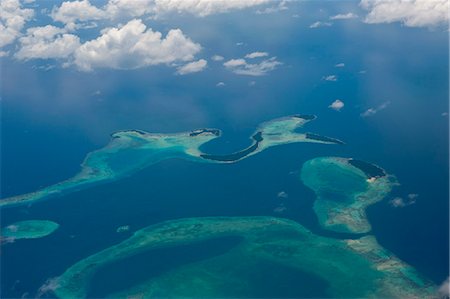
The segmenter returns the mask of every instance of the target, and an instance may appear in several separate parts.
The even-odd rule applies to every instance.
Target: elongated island
[[[1,240],[6,242],[11,241],[22,239],[30,239],[41,238],[51,234],[59,227],[59,224],[48,220],[27,220],[13,223],[1,229]]]
[[[31,203],[86,188],[96,184],[118,180],[165,159],[178,158],[207,163],[233,163],[258,153],[270,147],[289,143],[306,142],[329,144],[343,144],[339,140],[327,137],[319,138],[303,133],[296,132],[305,124],[315,119],[314,115],[296,115],[277,119],[261,124],[252,136],[253,144],[249,147],[241,151],[227,155],[214,155],[201,152],[199,148],[204,144],[220,136],[222,131],[215,129],[201,129],[190,132],[171,134],[157,134],[136,130],[120,131],[111,135],[111,141],[105,147],[88,154],[81,166],[81,171],[72,178],[34,192],[11,197],[0,200],[0,207],[12,206]]]

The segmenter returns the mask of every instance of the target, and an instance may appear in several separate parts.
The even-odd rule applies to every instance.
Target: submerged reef
[[[334,157],[320,157],[305,162],[301,170],[301,179],[306,186],[313,190],[316,194],[317,198],[314,204],[314,210],[318,218],[320,224],[325,228],[336,232],[357,233],[367,233],[372,229],[367,219],[365,210],[369,206],[383,199],[397,183],[396,178],[391,175],[387,175],[384,170],[377,166],[363,161],[351,159]]]
[[[316,117],[311,115],[295,115],[270,121],[260,125],[256,132],[252,137],[254,143],[248,148],[233,154],[220,156],[202,153],[199,148],[204,144],[220,136],[221,132],[217,129],[201,129],[190,132],[171,134],[157,134],[136,130],[120,131],[111,135],[111,141],[105,147],[88,154],[81,166],[81,171],[72,178],[34,192],[11,197],[0,200],[0,207],[12,206],[31,203],[86,188],[96,184],[117,180],[130,175],[162,160],[173,158],[180,158],[198,162],[215,163],[231,163],[241,160],[273,146],[290,143],[303,142],[310,142],[330,144],[340,143],[324,137],[324,140],[312,139],[307,138],[305,134],[297,133],[296,130]]]
[[[372,235],[353,240],[342,240],[323,237],[313,234],[298,223],[285,219],[261,216],[262,217],[221,217],[191,218],[167,221],[138,230],[128,239],[81,260],[66,270],[56,281],[55,295],[60,298],[85,298],[89,295],[90,284],[100,268],[155,249],[181,246],[220,237],[240,237],[240,241],[225,253],[211,258],[178,267],[113,294],[108,294],[107,297],[126,298],[225,297],[251,297],[246,274],[250,270],[257,270],[260,263],[268,262],[290,268],[310,274],[326,282],[327,287],[324,291],[328,297],[355,298],[434,298],[437,290],[435,285],[421,276],[411,267],[380,246]]]
[[[23,221],[16,222],[5,227],[1,229],[1,239],[6,242],[21,239],[31,239],[44,237],[54,232],[60,225],[52,221],[44,220],[27,220]]]

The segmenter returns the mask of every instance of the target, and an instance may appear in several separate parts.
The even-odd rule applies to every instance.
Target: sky
[[[406,191],[390,200],[393,219],[398,210],[422,210],[425,219],[441,219],[448,208],[447,199],[443,198],[433,206],[423,207],[424,199],[442,193],[430,191],[448,183],[448,0],[279,1],[259,0],[140,0],[62,1],[0,0],[0,36],[2,144],[2,197],[25,192],[60,181],[76,173],[86,153],[105,145],[113,131],[128,129],[139,129],[151,132],[175,132],[207,127],[224,129],[224,137],[206,146],[210,151],[227,152],[249,145],[248,137],[259,123],[278,117],[297,113],[316,114],[319,118],[308,126],[312,132],[345,140],[356,157],[377,163],[398,176]],[[413,160],[414,170],[428,172],[423,178],[424,185],[417,184],[410,169]],[[405,228],[417,222],[412,218],[397,226]],[[435,276],[441,280],[444,270]]]

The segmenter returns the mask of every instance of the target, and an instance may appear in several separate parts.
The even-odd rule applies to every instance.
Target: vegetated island
[[[45,220],[28,220],[16,222],[5,227],[1,229],[1,240],[6,242],[21,239],[32,239],[44,237],[53,233],[59,226],[59,224],[51,221]]]
[[[172,158],[180,158],[198,162],[215,163],[232,163],[248,157],[270,147],[288,143],[309,142],[332,144],[341,143],[330,140],[322,140],[307,138],[306,134],[295,132],[306,123],[317,118],[312,115],[295,115],[274,120],[261,124],[252,138],[254,143],[248,148],[233,154],[220,156],[203,153],[199,149],[202,145],[220,136],[222,131],[215,129],[201,129],[190,132],[171,134],[157,134],[136,130],[119,131],[111,135],[111,140],[105,147],[88,154],[81,166],[81,171],[73,177],[69,179],[34,192],[11,197],[0,200],[0,207],[12,206],[31,203],[86,188],[96,184],[113,181],[123,178],[160,161]]]
[[[224,254],[181,266],[145,281],[141,281],[117,294],[110,294],[106,297],[121,298],[188,298],[224,297],[232,291],[246,285],[247,280],[243,273],[248,273],[249,267],[247,261],[267,262],[292,268],[314,275],[327,283],[327,297],[346,298],[435,298],[438,290],[434,284],[417,273],[415,269],[401,261],[390,252],[381,247],[373,236],[367,236],[354,240],[341,240],[315,235],[296,222],[285,219],[262,216],[260,217],[214,217],[182,219],[167,221],[138,230],[128,239],[81,260],[69,268],[52,283],[56,286],[53,292],[60,298],[86,298],[89,292],[90,283],[100,268],[154,249],[178,246],[200,242],[214,238],[236,236],[241,238],[240,242]]]
[[[316,194],[317,198],[314,204],[314,210],[318,218],[320,224],[325,228],[336,232],[366,233],[371,230],[371,226],[367,219],[365,210],[369,206],[381,200],[391,191],[392,187],[398,184],[394,176],[386,174],[386,172],[378,166],[359,160],[335,157],[320,157],[305,162],[301,170],[301,179],[306,186],[313,190]]]

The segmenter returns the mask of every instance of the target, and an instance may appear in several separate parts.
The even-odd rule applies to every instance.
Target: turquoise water
[[[182,17],[170,21],[170,27],[182,27],[184,32],[204,45],[204,57],[218,53],[233,58],[256,50],[267,51],[279,58],[284,64],[277,72],[258,78],[240,77],[212,66],[210,70],[193,76],[173,76],[172,70],[160,67],[123,72],[102,70],[87,74],[58,68],[45,72],[32,68],[33,62],[21,64],[5,57],[2,61],[2,86],[1,198],[24,193],[67,179],[77,172],[86,154],[105,145],[113,131],[131,129],[170,133],[208,127],[223,129],[223,136],[201,148],[208,153],[227,154],[251,145],[249,137],[259,123],[278,117],[299,113],[317,115],[319,119],[306,125],[307,131],[344,140],[347,145],[294,144],[273,148],[238,163],[225,165],[200,164],[176,159],[164,161],[123,180],[64,195],[64,199],[48,201],[1,211],[1,226],[25,219],[48,219],[62,225],[53,234],[41,239],[19,241],[2,246],[0,288],[4,298],[35,297],[45,280],[59,275],[77,261],[127,238],[137,229],[165,220],[185,217],[271,215],[293,219],[317,234],[339,238],[356,236],[328,232],[320,228],[312,208],[315,195],[298,180],[299,170],[305,161],[320,156],[352,157],[377,164],[397,177],[401,185],[395,188],[389,198],[368,208],[368,218],[379,243],[438,284],[449,276],[448,185],[448,118],[440,115],[448,109],[448,32],[402,27],[398,24],[370,26],[358,23],[337,23],[326,30],[312,31],[307,27],[319,17],[302,12],[325,7],[320,3],[311,1],[296,10],[303,18],[293,18],[275,14],[253,19],[244,14],[219,15],[204,28],[204,19]],[[294,297],[307,294],[320,296],[323,284],[313,277],[265,264],[261,268],[272,269],[274,277],[261,277],[255,281],[264,291],[258,295]],[[227,249],[227,245],[219,244],[216,252],[211,244],[204,254],[184,252],[182,248],[173,249],[173,267]],[[294,288],[270,289],[279,276],[288,286],[296,283],[291,279],[299,274],[311,289],[305,294]],[[393,208],[387,202],[394,197],[406,198],[409,194],[419,194],[416,203],[404,208]],[[377,107],[386,102],[390,103],[384,110],[369,118],[362,118],[359,114],[371,107]],[[337,97],[345,102],[345,108],[339,113],[327,107]],[[321,77],[333,73],[339,77],[337,82],[322,82]],[[333,2],[326,2],[330,13],[342,10]],[[128,224],[130,231],[117,234],[116,228]],[[226,81],[226,89],[217,89],[217,81]],[[346,68],[334,69],[334,64],[345,61]],[[281,213],[273,211],[282,204],[287,209]],[[288,194],[287,199],[276,196],[281,190]],[[137,272],[128,283],[142,279]],[[91,96],[97,89],[102,91],[102,97]],[[155,24],[154,30],[164,30],[165,25]],[[246,41],[243,48],[233,46],[240,41]],[[109,290],[92,290],[102,295]],[[361,70],[367,70],[366,75],[357,74]]]

